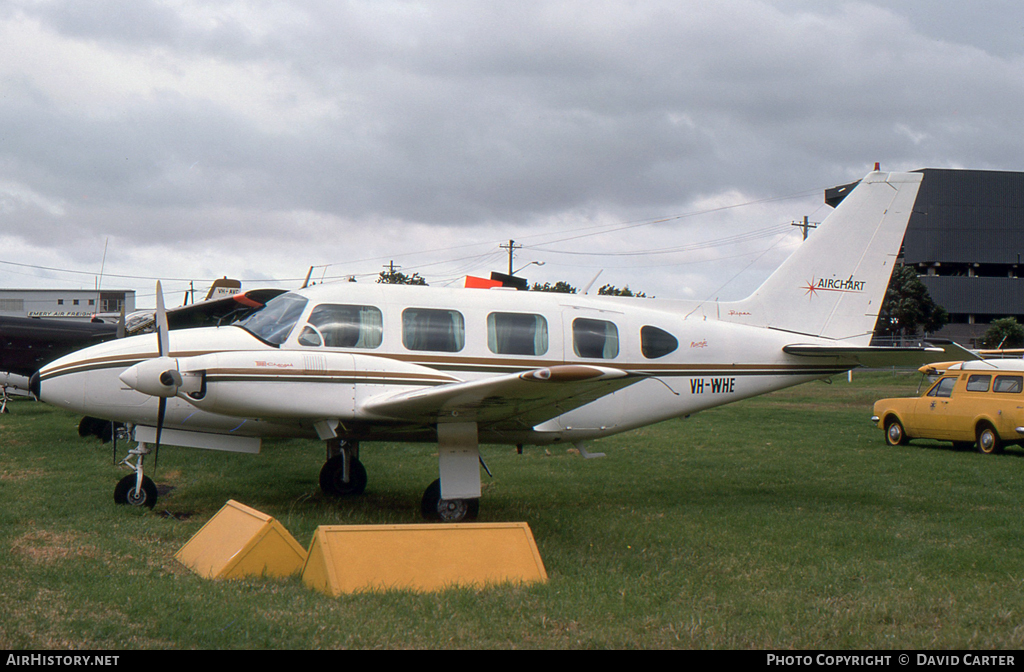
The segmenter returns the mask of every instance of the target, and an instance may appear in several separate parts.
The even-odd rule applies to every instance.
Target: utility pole
[[[802,223],[796,222],[791,222],[791,225],[798,227],[802,229],[803,240],[806,241],[808,234],[808,229],[813,228],[817,228],[819,223],[815,222],[808,222],[808,216],[804,216]]]
[[[513,277],[513,262],[514,250],[523,248],[521,244],[516,244],[515,241],[510,239],[507,245],[503,244],[499,245],[500,249],[508,249],[508,275]]]

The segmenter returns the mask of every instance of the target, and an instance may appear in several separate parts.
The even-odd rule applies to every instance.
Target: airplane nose
[[[41,380],[40,374],[37,370],[30,378],[29,383],[29,388],[31,393],[38,399],[40,398]]]

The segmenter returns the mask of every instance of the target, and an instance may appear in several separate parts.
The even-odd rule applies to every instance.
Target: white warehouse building
[[[53,319],[68,319],[80,321],[88,321],[98,314],[113,316],[119,314],[123,306],[125,313],[129,314],[135,310],[135,290],[31,289],[0,289],[0,316],[9,317],[35,317]]]

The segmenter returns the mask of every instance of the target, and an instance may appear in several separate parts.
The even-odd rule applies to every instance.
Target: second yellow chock
[[[300,574],[308,554],[277,520],[263,513],[231,500],[203,526],[174,556],[177,560],[205,578],[239,578],[247,576],[261,576],[284,577]]]
[[[546,582],[547,575],[531,531],[526,523],[466,523],[458,524],[332,526],[320,526],[314,536],[301,578],[307,586],[333,596],[367,590],[405,589],[423,592],[435,591],[456,586],[477,586],[510,582]]]

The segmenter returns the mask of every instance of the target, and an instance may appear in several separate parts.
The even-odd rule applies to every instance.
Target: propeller
[[[156,289],[156,307],[155,322],[158,345],[158,358],[143,361],[127,369],[118,377],[128,386],[138,391],[158,398],[158,407],[155,445],[154,466],[158,460],[161,437],[166,414],[167,398],[176,395],[183,382],[182,375],[178,372],[178,360],[169,356],[169,330],[161,283],[157,280]]]
[[[158,341],[158,350],[159,360],[169,359],[169,330],[161,283],[157,279],[156,288],[156,325]],[[154,468],[158,463],[159,451],[162,431],[166,414],[167,396],[160,395],[159,398],[155,441]],[[173,372],[169,369],[163,371],[159,377],[160,383],[167,387],[173,387],[175,395],[181,383],[181,377],[177,370],[177,364],[175,360]]]

